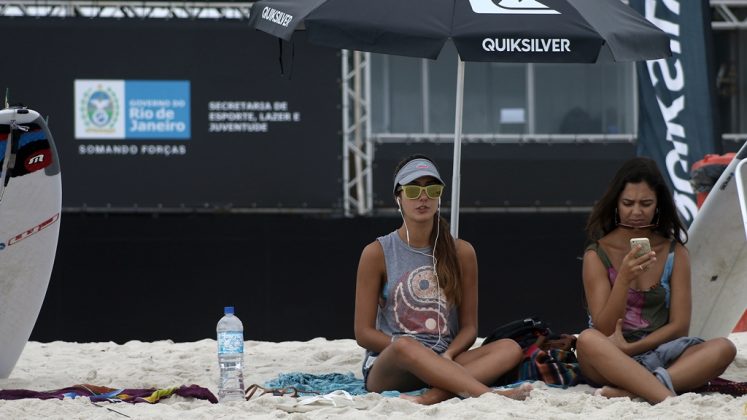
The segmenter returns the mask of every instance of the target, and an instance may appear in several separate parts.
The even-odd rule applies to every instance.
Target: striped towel
[[[148,403],[153,404],[172,395],[207,400],[213,403],[218,403],[217,399],[208,389],[195,385],[184,386],[159,389],[154,388],[140,389],[123,388],[119,389],[87,384],[79,384],[66,388],[44,391],[36,391],[20,389],[6,389],[0,390],[0,400],[14,400],[30,398],[43,399],[57,399],[87,397],[93,402],[107,401],[111,402]]]

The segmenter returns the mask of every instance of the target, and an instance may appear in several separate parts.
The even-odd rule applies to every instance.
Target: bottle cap
[[[234,307],[232,306],[228,306],[224,307],[224,314],[234,314]]]

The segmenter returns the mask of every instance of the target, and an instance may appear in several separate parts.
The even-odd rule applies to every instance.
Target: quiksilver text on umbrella
[[[482,42],[482,46],[485,51],[506,52],[570,52],[570,40],[562,38],[551,38],[547,39],[537,38],[485,38]]]

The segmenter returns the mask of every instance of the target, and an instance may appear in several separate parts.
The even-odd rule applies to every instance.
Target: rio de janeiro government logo
[[[116,94],[111,88],[100,85],[85,90],[79,104],[79,115],[87,132],[94,133],[113,133],[117,122],[120,116],[120,104]]]

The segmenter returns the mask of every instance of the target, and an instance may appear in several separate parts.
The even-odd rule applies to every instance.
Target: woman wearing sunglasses
[[[434,163],[423,155],[416,155],[403,160],[395,170],[393,195],[403,222],[398,229],[366,246],[362,253],[357,273],[355,313],[355,334],[358,344],[367,349],[363,364],[363,373],[366,389],[375,392],[394,390],[405,392],[430,387],[423,395],[408,398],[423,404],[433,404],[454,396],[467,397],[478,396],[492,390],[484,384],[492,384],[501,376],[518,365],[522,358],[521,348],[513,340],[500,340],[469,351],[477,336],[477,262],[474,248],[467,242],[450,236],[448,223],[440,215],[440,203],[444,190],[444,184]],[[498,392],[511,398],[524,399],[529,394],[530,386]]]

